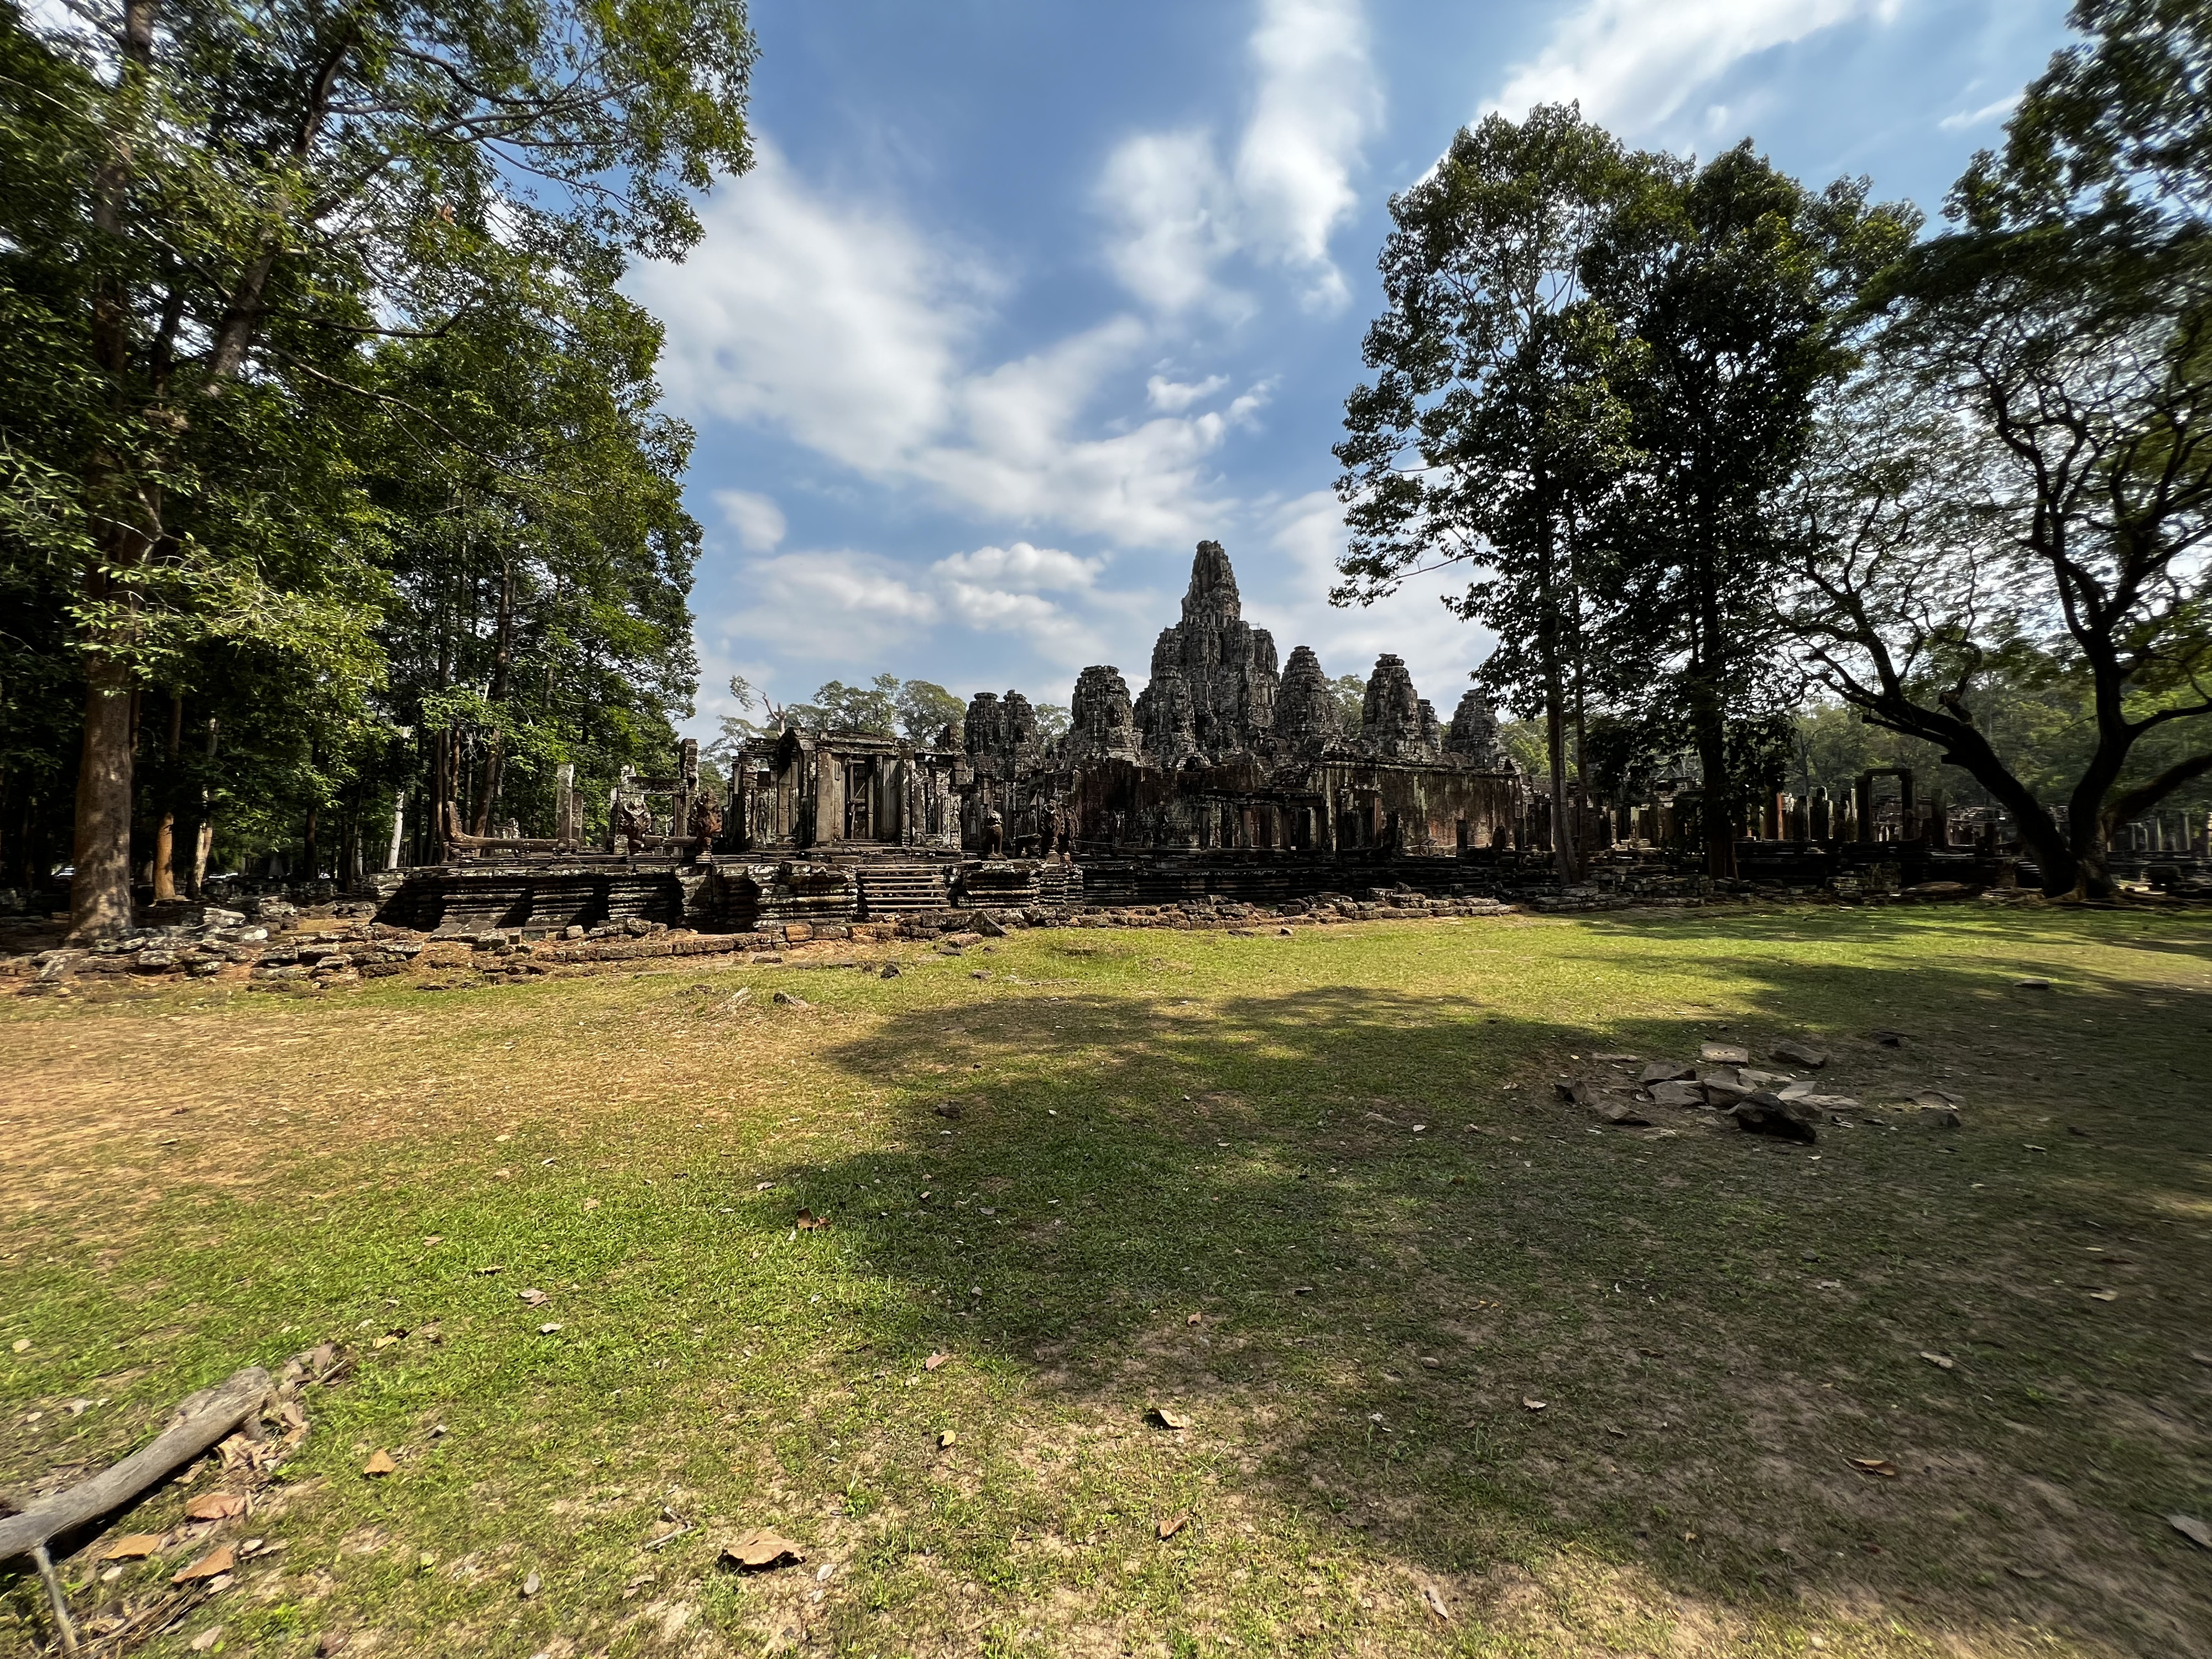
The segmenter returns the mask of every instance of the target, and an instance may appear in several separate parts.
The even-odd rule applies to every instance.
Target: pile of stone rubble
[[[1827,1052],[1794,1039],[1773,1045],[1767,1063],[1791,1069],[1773,1072],[1753,1065],[1748,1047],[1718,1042],[1704,1042],[1695,1065],[1621,1054],[1596,1054],[1592,1063],[1608,1069],[1558,1079],[1554,1090],[1559,1098],[1589,1109],[1607,1124],[1648,1127],[1672,1113],[1710,1114],[1744,1132],[1813,1143],[1822,1126],[1890,1127],[1903,1121],[1927,1127],[1956,1127],[1958,1099],[1938,1090],[1920,1090],[1886,1115],[1865,1115],[1858,1097],[1825,1091],[1808,1075],[1828,1065]]]

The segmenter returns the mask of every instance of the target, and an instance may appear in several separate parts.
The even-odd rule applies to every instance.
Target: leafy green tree
[[[1782,649],[1774,607],[1787,568],[1782,502],[1813,441],[1818,399],[1855,362],[1850,307],[1863,283],[1911,242],[1919,223],[1915,209],[1869,204],[1865,179],[1838,181],[1816,193],[1771,167],[1746,142],[1700,167],[1681,161],[1655,162],[1639,173],[1638,191],[1613,211],[1584,261],[1590,295],[1638,345],[1631,373],[1614,368],[1613,387],[1629,409],[1633,473],[1601,507],[1609,621],[1602,642],[1621,712],[1647,725],[1655,750],[1681,742],[1697,755],[1709,872],[1729,875],[1747,795],[1780,782],[1799,685]]]
[[[556,769],[569,763],[586,784],[608,784],[624,765],[665,771],[677,718],[689,713],[697,672],[687,598],[700,537],[679,496],[691,433],[655,410],[659,325],[611,286],[611,270],[578,272],[539,266],[518,270],[507,287],[431,340],[391,342],[377,353],[370,489],[386,517],[396,593],[381,632],[393,669],[386,704],[395,723],[414,730],[428,757],[398,780],[431,804],[454,798],[474,834],[509,815],[550,834]],[[604,787],[585,788],[587,803],[604,799]]]
[[[1356,737],[1359,732],[1364,714],[1366,682],[1358,675],[1343,675],[1331,682],[1331,690],[1340,710],[1339,729],[1348,737]]]
[[[1979,155],[1953,194],[1954,228],[1902,258],[1869,295],[1882,323],[1876,374],[1858,393],[1805,498],[1797,625],[1829,687],[1874,724],[1936,745],[2012,814],[2051,893],[2099,898],[2113,891],[2106,851],[2115,830],[2212,771],[2212,592],[2204,552],[2212,522],[2212,235],[2204,81],[2212,70],[2212,10],[2166,0],[2081,0],[2070,20],[2085,35],[2028,88],[2001,154]],[[2028,649],[2049,653],[2059,678],[2078,684],[2094,732],[2053,809],[2041,799],[2032,756],[2000,739],[1990,707],[1990,665]]]
[[[919,679],[903,681],[894,698],[902,735],[915,743],[934,744],[948,728],[952,732],[956,747],[964,724],[965,703],[941,685]]]
[[[812,729],[890,737],[897,735],[899,681],[896,675],[878,674],[866,686],[850,686],[834,679],[817,689],[811,702],[794,705],[787,712],[792,724]]]
[[[1567,729],[1579,702],[1586,574],[1577,557],[1583,530],[1627,461],[1627,412],[1609,386],[1619,356],[1633,349],[1584,291],[1584,261],[1629,189],[1634,167],[1616,141],[1567,106],[1540,106],[1519,125],[1496,114],[1461,132],[1431,175],[1391,200],[1394,227],[1380,260],[1390,309],[1370,328],[1362,356],[1377,377],[1348,398],[1340,491],[1353,532],[1334,602],[1371,602],[1418,568],[1469,562],[1485,568],[1453,608],[1495,631],[1499,645],[1478,677],[1511,707],[1546,720],[1555,856],[1564,880],[1579,874],[1568,772]]]
[[[53,563],[85,687],[75,830],[74,930],[91,937],[128,926],[135,693],[188,649],[277,623],[308,647],[356,584],[326,567],[374,568],[374,527],[360,525],[345,443],[316,455],[300,444],[344,406],[384,402],[373,365],[377,343],[439,335],[527,269],[613,276],[628,256],[677,257],[698,234],[690,194],[750,161],[742,106],[752,51],[740,0],[681,0],[613,9],[544,0],[459,13],[394,0],[333,8],[286,0],[256,8],[90,0],[70,9],[0,14],[0,68],[12,88],[0,129],[0,258],[11,344],[27,343],[4,402],[8,556]],[[301,553],[319,549],[303,587],[290,585]],[[42,383],[46,406],[30,408],[21,387]]]

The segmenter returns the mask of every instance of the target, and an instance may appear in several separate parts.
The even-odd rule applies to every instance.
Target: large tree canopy
[[[2113,830],[2212,769],[2212,620],[2205,547],[2212,523],[2212,243],[2204,216],[2212,198],[2202,88],[2212,64],[2212,12],[2157,0],[2084,0],[2072,21],[2089,35],[2027,90],[2002,154],[1979,156],[1953,196],[1954,228],[1900,258],[1868,295],[1879,331],[1868,373],[1838,404],[1801,497],[1802,589],[1793,619],[1820,678],[1874,724],[1935,744],[2012,812],[2051,891],[2101,897],[2113,890],[2106,854]],[[2080,690],[2093,736],[2051,805],[2029,756],[2001,749],[1983,696],[1990,668],[2027,650]]]
[[[441,582],[441,617],[496,640],[489,666],[448,649],[439,675],[468,676],[483,704],[455,714],[450,678],[424,706],[420,660],[398,707],[428,723],[475,732],[483,781],[530,746],[515,700],[523,648],[625,662],[617,705],[646,697],[656,721],[690,696],[684,593],[696,537],[672,497],[687,435],[649,415],[657,330],[612,291],[627,258],[677,258],[698,234],[691,195],[750,161],[743,101],[753,52],[740,0],[656,0],[611,8],[541,0],[491,8],[72,0],[67,9],[0,10],[0,317],[20,347],[0,374],[0,545],[11,585],[35,589],[54,615],[7,643],[74,651],[85,705],[76,781],[74,921],[81,935],[128,925],[136,709],[150,687],[185,695],[240,650],[266,657],[306,708],[325,689],[375,685],[398,635],[420,658],[421,595]],[[324,788],[335,749],[362,745],[336,731],[306,739],[303,768]]]

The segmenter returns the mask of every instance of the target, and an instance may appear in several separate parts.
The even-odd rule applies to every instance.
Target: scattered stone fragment
[[[1632,1103],[1615,1095],[1610,1095],[1598,1101],[1595,1109],[1598,1115],[1607,1123],[1620,1127],[1650,1127],[1650,1121],[1640,1113]]]
[[[2201,1518],[2176,1512],[2165,1517],[2171,1526],[2198,1547],[2212,1552],[2212,1527]]]
[[[957,1121],[963,1117],[963,1108],[958,1102],[944,1102],[933,1108],[934,1114],[946,1119]]]
[[[2038,977],[2024,977],[2014,981],[2014,988],[2034,990],[2048,990],[2052,988],[2052,981],[2046,978]]]
[[[1785,1040],[1775,1045],[1771,1051],[1771,1058],[1778,1062],[1818,1070],[1826,1064],[1829,1057],[1826,1052],[1796,1040]]]
[[[1708,1103],[1706,1091],[1693,1081],[1663,1081],[1653,1085],[1650,1090],[1652,1103],[1657,1106],[1680,1109],[1695,1109],[1705,1106]]]
[[[1663,1061],[1654,1061],[1645,1064],[1638,1080],[1645,1086],[1671,1082],[1692,1080],[1696,1075],[1695,1069],[1691,1066]]]
[[[1740,1045],[1710,1041],[1701,1043],[1700,1058],[1704,1063],[1711,1065],[1741,1065],[1748,1063],[1750,1057],[1748,1049]]]
[[[1806,1143],[1817,1139],[1818,1112],[1802,1101],[1785,1101],[1773,1094],[1762,1091],[1744,1096],[1729,1109],[1729,1115],[1747,1132]]]
[[[1719,1067],[1700,1073],[1697,1080],[1707,1103],[1717,1108],[1726,1109],[1755,1091],[1755,1086],[1747,1082],[1731,1068]]]
[[[774,994],[773,1000],[776,1005],[804,1009],[811,1006],[806,1001],[791,992],[779,990]]]

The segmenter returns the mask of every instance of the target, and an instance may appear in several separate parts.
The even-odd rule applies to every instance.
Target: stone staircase
[[[919,864],[873,864],[859,866],[855,872],[860,891],[861,919],[872,921],[899,915],[946,908],[950,904],[945,866]]]

